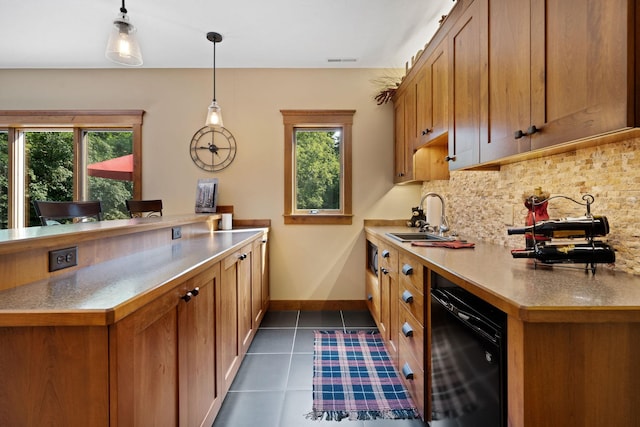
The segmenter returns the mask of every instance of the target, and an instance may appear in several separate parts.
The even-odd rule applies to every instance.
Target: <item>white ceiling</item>
[[[448,14],[455,3],[450,0],[125,0],[130,22],[137,27],[145,68],[207,68],[212,66],[212,43],[206,39],[206,33],[212,30],[223,35],[223,41],[216,45],[216,66],[222,68],[402,68],[432,36],[442,15]],[[0,68],[121,68],[105,59],[104,52],[111,23],[118,14],[122,0],[0,0],[0,14],[3,18],[0,27]],[[356,62],[329,62],[328,59],[356,59]]]

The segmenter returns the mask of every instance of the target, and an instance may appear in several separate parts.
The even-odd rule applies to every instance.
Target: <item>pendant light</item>
[[[221,109],[216,100],[216,60],[215,49],[216,43],[222,42],[222,37],[219,33],[213,32],[208,32],[206,38],[213,43],[213,98],[212,102],[208,108],[208,111],[205,125],[212,128],[218,128],[223,127],[222,115],[221,114]]]
[[[136,36],[136,28],[130,23],[125,6],[125,0],[122,0],[122,6],[117,17],[114,19],[105,54],[106,58],[117,64],[132,66],[139,66],[143,64],[142,54]]]

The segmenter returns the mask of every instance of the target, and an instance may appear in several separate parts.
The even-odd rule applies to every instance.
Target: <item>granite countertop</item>
[[[409,232],[417,230],[400,226],[366,226],[365,230],[392,245],[421,259],[427,267],[455,282],[509,314],[526,321],[583,322],[620,322],[627,321],[640,322],[640,277],[616,271],[603,265],[598,265],[596,273],[586,272],[581,264],[568,264],[545,266],[528,259],[514,259],[511,255],[509,248],[494,244],[479,242],[467,237],[461,237],[476,244],[474,249],[425,248],[413,246],[409,243],[402,243],[384,234],[390,232]]]
[[[11,289],[0,291],[0,326],[41,325],[105,325],[113,323],[143,304],[166,292],[165,286],[176,285],[190,277],[207,264],[223,258],[263,233],[264,228],[229,232],[211,232],[203,231],[201,235],[107,261],[71,272]]]

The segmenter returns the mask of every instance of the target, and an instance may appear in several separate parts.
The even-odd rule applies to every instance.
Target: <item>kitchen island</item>
[[[563,266],[548,267],[523,259],[513,259],[508,248],[476,241],[474,249],[424,248],[401,242],[388,236],[388,232],[408,232],[408,228],[393,222],[371,221],[364,225],[367,240],[413,260],[420,265],[421,290],[424,295],[424,398],[425,414],[430,414],[430,355],[429,292],[433,275],[439,275],[486,301],[507,314],[507,386],[508,426],[599,426],[603,425],[632,426],[640,425],[640,408],[637,397],[640,391],[640,277],[617,272],[605,266],[599,266],[594,275],[580,268],[574,269]],[[390,340],[396,340],[390,347],[399,350],[399,359],[404,361],[403,336],[392,336],[399,327],[390,325]],[[385,321],[392,324],[396,320],[391,316]],[[376,278],[368,273],[368,283]],[[402,280],[402,271],[395,270]],[[401,281],[399,291],[403,291]]]
[[[0,297],[0,370],[3,380],[0,384],[0,425],[93,425],[100,426],[137,425],[172,426],[211,424],[269,304],[266,248],[268,227],[228,231],[215,231],[216,216],[189,215],[184,216],[128,220],[6,231],[0,238],[0,268],[9,273],[2,278]],[[48,251],[70,246],[77,248],[77,266],[49,273],[47,266]],[[6,260],[16,260],[23,266],[21,258],[31,260],[29,273],[10,268]],[[173,239],[175,228],[179,228],[181,238]]]

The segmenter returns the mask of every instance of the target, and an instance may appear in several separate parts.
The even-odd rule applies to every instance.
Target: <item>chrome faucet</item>
[[[436,197],[440,199],[441,203],[441,222],[439,228],[434,227],[434,232],[437,231],[440,236],[443,236],[445,232],[449,231],[449,225],[445,213],[445,204],[444,200],[442,196],[434,192],[429,192],[422,196],[420,201],[419,208],[422,209],[424,201],[429,197]],[[421,227],[428,231],[429,224],[428,223]]]

